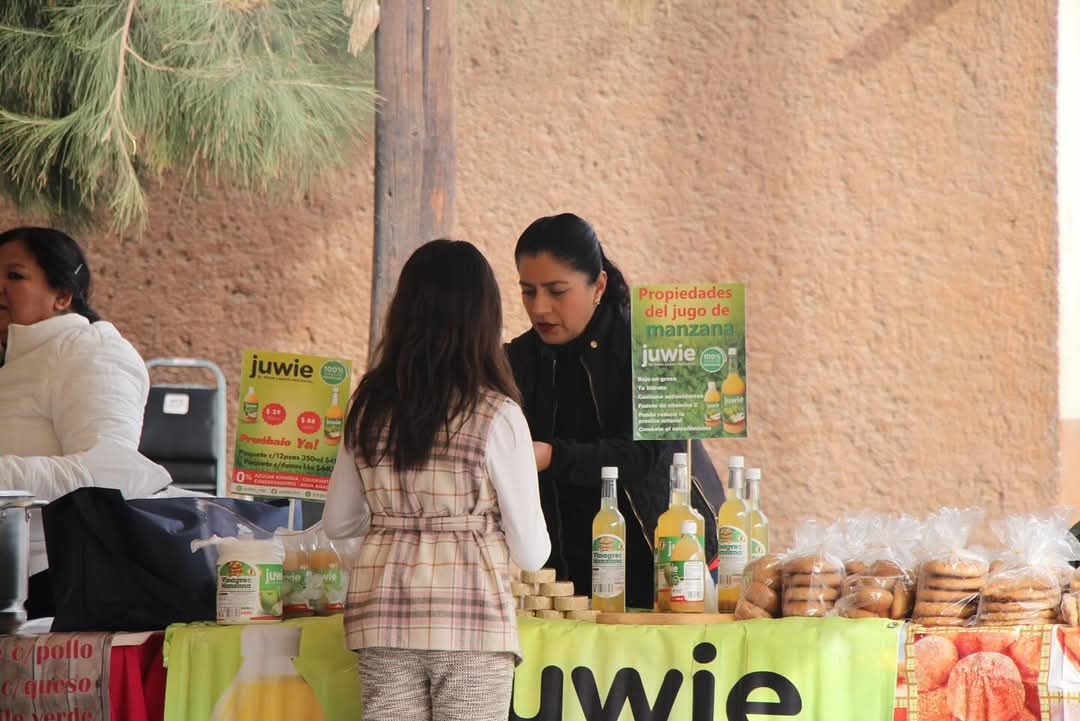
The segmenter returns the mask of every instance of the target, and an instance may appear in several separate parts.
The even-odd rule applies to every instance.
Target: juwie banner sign
[[[692,438],[747,437],[747,389],[744,288],[742,284],[702,284],[635,285],[631,291],[634,440],[684,440]]]
[[[244,354],[238,411],[235,459],[232,488],[234,493],[324,500],[343,432],[345,412],[349,397],[351,362],[347,360],[314,356],[247,350]]]

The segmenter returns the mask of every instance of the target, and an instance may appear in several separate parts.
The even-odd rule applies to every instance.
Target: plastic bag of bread
[[[1080,545],[1069,531],[1070,509],[1062,508],[1038,515],[1014,515],[994,524],[994,531],[1007,552],[994,564],[981,594],[976,617],[976,624],[1018,626],[1056,623],[1063,608],[1061,577],[1063,568],[1068,568],[1070,561],[1080,558]]]
[[[782,579],[781,610],[783,616],[821,617],[827,615],[833,608],[840,595],[845,573],[842,559],[843,535],[837,526],[827,526],[813,519],[802,522],[795,530],[793,547],[785,555],[782,567]]]
[[[928,626],[965,626],[977,611],[980,592],[987,579],[989,567],[988,555],[984,550],[969,546],[970,537],[984,515],[981,508],[944,508],[926,519],[924,526],[923,543],[925,558],[920,565],[915,604],[912,614],[913,621]]]
[[[746,620],[758,618],[775,618],[780,616],[781,594],[781,578],[783,559],[779,554],[766,554],[746,565],[743,575],[743,588],[735,609],[735,619]]]
[[[916,574],[915,552],[921,532],[921,523],[910,515],[888,516],[878,514],[864,515],[859,523],[848,527],[849,535],[852,529],[863,536],[848,537],[849,558],[844,562],[848,573],[843,584],[842,593],[834,608],[834,614],[850,618],[879,618],[904,619],[910,614],[914,602]]]
[[[1063,585],[1063,592],[1060,613],[1062,622],[1071,626],[1080,626],[1080,568],[1072,570],[1069,575],[1068,585]]]

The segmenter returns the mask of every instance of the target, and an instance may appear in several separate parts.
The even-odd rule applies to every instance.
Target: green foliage
[[[276,189],[303,190],[317,175],[342,162],[369,124],[374,102],[371,56],[356,59],[347,52],[350,24],[339,0],[4,0],[0,5],[0,56],[5,60],[0,79],[0,171],[5,189],[18,204],[40,206],[60,215],[95,213],[107,207],[117,230],[146,221],[143,179],[170,170],[182,171],[190,184],[210,179],[262,193]]]

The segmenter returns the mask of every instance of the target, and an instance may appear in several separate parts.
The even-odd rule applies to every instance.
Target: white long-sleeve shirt
[[[497,497],[501,521],[511,559],[523,570],[538,570],[550,556],[550,541],[540,502],[538,480],[531,437],[527,422],[519,407],[510,403],[503,403],[493,419],[486,447],[486,467]],[[330,482],[322,526],[330,538],[363,536],[370,526],[370,514],[363,483],[352,452],[342,444]]]
[[[166,470],[137,452],[149,382],[145,365],[136,350],[107,322],[90,323],[85,317],[70,312],[30,325],[11,324],[0,374],[0,489],[27,491],[48,502],[80,487],[95,486],[120,489],[127,498],[147,497],[167,487],[171,480]],[[47,565],[40,514],[34,513],[31,524],[31,574],[44,569]]]

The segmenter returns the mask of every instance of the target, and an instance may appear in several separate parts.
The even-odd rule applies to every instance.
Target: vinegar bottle
[[[720,387],[724,433],[731,435],[744,435],[746,427],[746,389],[745,382],[739,374],[737,364],[737,348],[728,348],[728,374]]]
[[[258,419],[259,404],[257,395],[253,386],[249,386],[242,403],[242,422],[247,423],[255,423]]]
[[[625,611],[625,564],[626,560],[625,519],[618,509],[617,492],[618,468],[605,466],[601,469],[602,491],[600,508],[592,523],[592,609],[596,611],[621,613]]]
[[[747,497],[750,509],[750,560],[753,561],[769,552],[769,524],[767,516],[760,509],[760,489],[761,471],[757,468],[746,469]]]
[[[744,460],[742,456],[731,456],[728,461],[729,468],[728,492],[725,502],[719,509],[717,519],[718,541],[718,572],[717,589],[718,609],[720,613],[732,613],[741,593],[743,571],[749,560],[750,509],[743,497],[743,474]]]
[[[693,521],[696,525],[696,534],[700,544],[704,547],[705,520],[690,504],[690,487],[688,457],[686,453],[674,453],[670,474],[670,497],[669,508],[658,518],[654,539],[655,596],[654,610],[664,612],[670,611],[671,585],[671,553],[681,537],[681,525],[683,521]]]
[[[326,410],[323,421],[324,435],[327,444],[332,446],[338,444],[341,440],[344,422],[344,412],[339,403],[339,389],[335,386],[332,390],[331,404]]]
[[[305,679],[298,674],[291,659],[299,655],[301,628],[297,626],[246,626],[241,635],[241,666],[234,679],[215,706],[212,715],[213,721],[292,721],[299,718],[308,721],[323,721],[324,715],[317,697]]]
[[[694,521],[682,521],[680,529],[681,535],[673,550],[671,563],[673,584],[671,589],[670,610],[676,613],[700,613],[704,611],[704,587],[706,570],[705,555],[697,537],[697,526]]]

